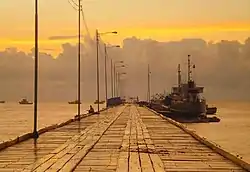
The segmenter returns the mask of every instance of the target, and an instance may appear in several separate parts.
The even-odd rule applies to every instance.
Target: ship
[[[212,114],[216,113],[217,109],[216,107],[211,107],[210,109],[206,103],[206,100],[202,95],[204,88],[205,87],[197,86],[195,81],[193,80],[191,76],[192,72],[191,67],[190,55],[188,55],[188,76],[187,81],[186,83],[182,83],[181,77],[181,73],[180,64],[178,66],[178,86],[174,87],[172,87],[172,92],[168,95],[167,95],[163,101],[163,105],[168,112],[168,117],[173,117],[177,119],[195,120],[197,119],[204,122],[204,121],[211,122],[218,122],[219,120],[217,117],[207,118],[207,114]],[[193,65],[193,68],[195,68],[195,65]]]
[[[75,101],[69,101],[68,104],[78,104],[78,100],[73,100]],[[81,105],[81,102],[80,103]]]
[[[105,103],[104,99],[103,101],[99,101],[99,104],[104,104]],[[98,100],[97,99],[94,103],[94,104],[98,104]]]
[[[6,101],[0,100],[0,104],[4,104],[5,102]]]
[[[30,102],[25,98],[23,99],[20,101],[19,100],[19,104],[27,104],[25,105],[33,104],[33,102]]]

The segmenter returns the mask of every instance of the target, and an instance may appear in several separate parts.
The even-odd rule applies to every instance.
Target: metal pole
[[[151,92],[150,87],[150,67],[148,63],[148,100],[150,104],[151,100],[151,96],[150,93],[151,95],[150,90]]]
[[[188,55],[188,83],[191,79],[191,75],[190,77],[191,74],[190,65],[191,67],[190,62],[190,55]]]
[[[116,75],[116,93],[117,97],[119,97],[118,90],[119,84],[118,86],[119,76],[119,72],[117,72]]]
[[[96,31],[96,49],[97,53],[96,51],[97,63],[97,99],[98,103],[97,101],[98,107],[98,114],[99,112],[99,58],[98,53],[99,39],[99,34],[97,29]]]
[[[114,97],[113,86],[113,63],[111,58],[111,89],[112,99]]]
[[[35,72],[34,77],[34,123],[33,136],[36,140],[39,136],[37,130],[37,108],[38,92],[38,0],[35,0],[35,61],[34,68]]]
[[[81,30],[81,20],[80,22],[81,16],[81,0],[79,0],[79,5],[78,3],[79,7],[78,20],[78,120],[80,120],[80,107],[81,103],[80,100],[81,102],[80,97],[80,73],[81,73],[80,68],[80,59],[81,53],[80,55],[81,48],[81,44],[80,46],[81,40],[80,32]]]
[[[107,105],[108,97],[107,93],[108,95],[107,90],[108,86],[107,85],[107,49],[106,44],[104,44],[105,56],[105,93],[106,105]]]
[[[120,95],[120,73],[118,71],[117,76],[117,94],[119,98]]]
[[[115,64],[117,63],[114,63],[114,97],[116,97],[116,67]]]

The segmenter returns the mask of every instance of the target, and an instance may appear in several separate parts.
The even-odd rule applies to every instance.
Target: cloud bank
[[[116,48],[108,49],[108,80],[110,80],[110,57],[114,60],[124,60],[127,67],[121,70],[127,73],[123,78],[121,82],[122,93],[128,96],[134,96],[138,95],[142,98],[146,98],[147,86],[147,65],[150,64],[152,74],[151,83],[153,93],[167,91],[169,92],[172,86],[176,84],[177,80],[177,66],[180,62],[182,69],[182,77],[185,81],[187,70],[187,54],[191,55],[192,62],[196,67],[193,72],[193,77],[199,85],[205,86],[205,96],[210,100],[250,100],[249,90],[250,86],[250,37],[243,43],[236,41],[231,41],[223,40],[217,43],[207,42],[201,39],[184,39],[179,41],[161,42],[153,40],[141,40],[134,37],[124,39],[122,48]],[[39,101],[68,101],[76,98],[77,78],[77,46],[69,43],[62,44],[62,51],[55,59],[49,53],[39,52]],[[24,97],[31,99],[33,98],[33,73],[34,69],[33,50],[29,53],[25,53],[15,48],[8,48],[0,52],[0,98],[9,101],[17,101]],[[96,60],[95,41],[89,38],[85,38],[85,44],[81,46],[82,50],[81,59],[81,75],[82,99],[89,101],[95,100],[96,96]],[[103,46],[101,43],[100,48],[100,66],[101,90],[101,98],[104,99],[104,65]],[[61,37],[51,37],[51,39],[61,39]]]

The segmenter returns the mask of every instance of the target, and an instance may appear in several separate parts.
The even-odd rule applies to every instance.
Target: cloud
[[[76,36],[51,36],[47,39],[52,40],[63,40],[70,39],[74,39],[78,38],[78,35],[74,35]],[[85,36],[81,35],[79,36],[83,37]]]
[[[184,39],[179,41],[159,42],[151,39],[143,40],[132,37],[124,40],[122,48],[112,48],[108,49],[108,82],[110,79],[111,70],[110,65],[110,59],[114,61],[124,60],[127,68],[118,70],[128,73],[123,78],[120,87],[123,93],[130,96],[138,95],[142,98],[146,98],[147,82],[147,65],[150,64],[152,75],[151,81],[152,93],[156,93],[165,91],[170,91],[171,87],[177,83],[177,64],[181,64],[183,81],[185,80],[187,71],[187,55],[191,54],[192,63],[197,65],[193,72],[193,77],[197,82],[198,85],[205,86],[205,96],[209,99],[231,99],[250,100],[247,91],[250,87],[250,37],[243,44],[236,41],[228,41],[226,40],[215,43],[211,42],[207,42],[201,39]],[[62,52],[55,58],[48,53],[39,52],[39,99],[43,101],[68,101],[76,98],[77,91],[77,73],[78,47],[69,43],[62,44]],[[33,84],[34,61],[32,58],[34,51],[33,48],[30,53],[25,53],[15,48],[8,48],[0,52],[0,81],[1,79],[0,91],[1,99],[18,101],[22,97],[26,96],[32,100]],[[81,78],[82,98],[86,101],[93,101],[96,97],[96,50],[95,41],[88,37],[84,37],[84,45],[81,45],[82,52],[81,57]],[[99,61],[100,59],[100,69],[101,99],[104,99],[104,49],[103,44],[101,41]],[[110,81],[108,87],[110,95]]]

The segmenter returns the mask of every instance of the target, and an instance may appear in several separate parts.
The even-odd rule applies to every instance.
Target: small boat
[[[99,101],[99,104],[104,104],[106,102],[104,101]],[[94,103],[94,104],[98,104],[98,100],[97,99]]]
[[[69,101],[68,104],[78,104],[78,100],[74,100],[76,101]],[[81,105],[81,102],[80,103]]]
[[[25,104],[30,105],[28,104],[33,104],[33,102],[29,102],[28,100],[24,98],[24,100],[23,98],[20,102],[19,100],[19,104]]]
[[[2,100],[1,99],[0,103],[3,104],[6,102]]]

